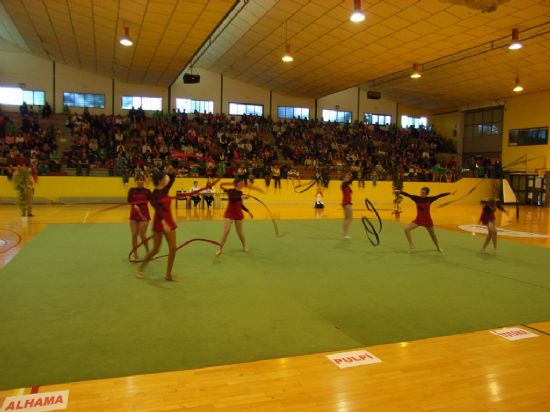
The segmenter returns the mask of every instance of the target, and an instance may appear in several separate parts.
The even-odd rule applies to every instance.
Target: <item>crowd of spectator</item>
[[[77,175],[89,175],[92,169],[106,169],[111,176],[121,176],[126,183],[137,168],[147,172],[154,167],[172,166],[180,172],[180,176],[204,177],[221,176],[230,177],[237,176],[248,179],[262,178],[280,185],[280,179],[291,178],[300,179],[300,172],[328,181],[331,176],[337,178],[345,171],[351,171],[356,180],[385,180],[394,178],[396,174],[402,180],[429,181],[453,181],[458,166],[454,157],[443,163],[437,160],[437,153],[455,153],[453,143],[443,139],[431,130],[420,128],[399,129],[392,126],[373,126],[358,122],[346,124],[296,119],[284,121],[276,121],[258,116],[233,117],[221,114],[188,114],[184,112],[156,113],[149,117],[140,109],[130,111],[128,116],[93,115],[85,108],[82,114],[73,113],[66,116],[65,133],[51,124],[47,127],[40,126],[39,113],[26,106],[21,112],[21,125],[17,125],[6,116],[0,116],[0,157],[6,158],[9,165],[28,163],[41,175],[73,168]],[[57,144],[63,133],[69,136],[70,144],[59,154]],[[48,118],[50,113],[42,111],[42,118]]]
[[[277,145],[280,149],[284,160],[290,160],[297,165],[303,165],[306,169],[317,169],[321,167],[331,167],[339,176],[345,171],[351,171],[354,179],[363,180],[391,180],[396,174],[401,180],[424,181],[452,181],[456,175],[458,165],[454,155],[443,163],[435,156],[440,153],[457,153],[452,141],[444,139],[431,130],[423,128],[397,128],[393,126],[368,125],[360,122],[349,124],[320,122],[315,120],[295,120],[274,123],[273,130]]]
[[[272,163],[276,158],[275,148],[270,145],[269,136],[263,133],[268,122],[265,118],[256,116],[243,116],[239,119],[223,115],[203,114],[195,114],[190,116],[185,113],[173,112],[169,115],[157,113],[151,118],[139,116],[120,116],[91,115],[86,110],[82,115],[73,114],[68,117],[66,125],[71,135],[72,145],[62,154],[67,167],[77,168],[77,174],[88,174],[91,168],[107,168],[110,175],[122,176],[125,182],[137,167],[147,172],[153,168],[169,165],[178,170],[181,176],[233,176],[243,164],[250,165]]]
[[[17,121],[8,115],[0,114],[0,156],[4,161],[2,172],[9,174],[18,166],[30,166],[35,174],[48,174],[52,171],[61,171],[61,156],[57,153],[58,143],[63,133],[61,129],[55,127],[53,123],[48,121],[41,121],[40,117],[47,120],[52,113],[47,110],[34,111],[32,106],[21,105],[20,117]]]

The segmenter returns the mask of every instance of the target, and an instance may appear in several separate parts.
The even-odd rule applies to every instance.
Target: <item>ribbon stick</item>
[[[221,244],[218,242],[213,240],[202,238],[194,238],[189,240],[188,240],[181,244],[176,248],[176,252],[177,252],[184,247],[194,242],[199,241],[213,244],[221,248]],[[131,258],[131,256],[136,250],[142,246],[154,237],[152,235],[141,242],[132,249],[128,255],[129,262],[134,263],[140,263],[144,261],[143,259],[136,260]],[[169,255],[167,254],[164,255],[156,256],[150,260],[154,260],[166,257]]]
[[[294,191],[297,193],[303,193],[311,189],[315,185],[320,183],[320,178],[316,178],[316,179],[309,182],[297,185],[294,187]]]
[[[369,241],[373,246],[378,246],[380,242],[380,238],[379,235],[382,230],[382,221],[378,212],[370,200],[365,199],[365,204],[368,211],[374,212],[375,215],[378,221],[378,229],[376,229],[370,220],[365,216],[361,218],[362,222]]]
[[[267,211],[273,224],[276,236],[277,237],[281,237],[275,218],[274,218],[272,213],[268,206],[262,201],[258,198],[254,196],[250,195],[246,195],[246,196],[255,200],[261,204]]]
[[[470,195],[474,191],[483,183],[483,180],[480,180],[477,184],[464,195],[460,197],[455,199],[441,204],[436,207],[441,208],[449,205],[453,203],[463,199]]]

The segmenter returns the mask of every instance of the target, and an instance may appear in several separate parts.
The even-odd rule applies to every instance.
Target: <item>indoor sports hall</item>
[[[375,0],[117,1],[112,2],[3,0],[0,4],[0,119],[0,410],[160,411],[545,411],[550,403],[550,225],[548,123],[550,116],[550,4],[544,1]],[[135,220],[145,224],[147,240],[131,239]],[[131,197],[136,190],[147,194],[145,201]],[[160,251],[149,254],[160,238]],[[285,52],[293,61],[280,60]]]

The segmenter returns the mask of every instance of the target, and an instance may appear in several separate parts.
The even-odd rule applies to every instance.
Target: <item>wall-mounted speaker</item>
[[[184,74],[183,77],[183,83],[186,84],[195,84],[200,82],[200,75],[196,74]]]
[[[367,98],[370,99],[380,99],[381,97],[381,93],[376,91],[367,91]]]

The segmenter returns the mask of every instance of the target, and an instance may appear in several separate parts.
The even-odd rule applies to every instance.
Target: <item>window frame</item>
[[[353,123],[353,111],[347,111],[331,109],[322,109],[322,118],[324,122],[347,123]],[[330,113],[329,119],[325,121],[325,116]],[[331,115],[334,114],[334,116]]]
[[[283,120],[289,120],[298,118],[304,120],[310,120],[310,109],[306,107],[286,106],[277,106],[277,115],[278,119]],[[283,109],[286,115],[290,111],[292,112],[292,116],[283,116],[282,118],[280,114]],[[304,111],[307,111],[307,114],[305,116],[301,113]]]
[[[509,129],[508,138],[508,146],[516,147],[517,146],[523,146],[548,145],[548,126],[544,127],[537,127],[517,129]],[[544,140],[541,144],[537,139]],[[544,137],[539,136],[543,132]],[[537,137],[533,136],[533,134],[537,134]],[[516,141],[512,141],[513,138]]]
[[[495,106],[478,109],[465,111],[464,118],[463,135],[465,139],[493,136],[502,136],[503,132],[503,110],[502,106]]]
[[[247,103],[237,102],[228,102],[228,112],[230,116],[241,116],[245,115],[254,116],[263,116],[264,114],[264,105],[262,104]],[[239,107],[244,106],[244,111],[240,114],[238,109],[237,113],[231,111],[233,105],[233,108],[236,104]],[[261,108],[261,113],[257,113],[256,111],[249,112],[248,109],[249,107]]]
[[[64,91],[63,94],[63,106],[71,107],[86,108],[94,108],[105,109],[105,94],[97,93],[78,92]],[[93,101],[93,105],[78,104],[77,96],[84,104],[89,97]],[[68,96],[66,95],[74,95],[73,100],[74,104],[67,104]],[[102,103],[96,103],[96,99],[102,99]]]
[[[414,128],[418,128],[423,125],[424,129],[428,127],[428,117],[426,116],[421,116],[415,117],[417,116],[402,115],[401,118],[401,127],[403,128],[407,128],[413,126]],[[405,126],[403,119],[407,117],[407,123]],[[420,123],[422,119],[425,119],[424,124]],[[409,120],[413,120],[412,124]]]
[[[363,117],[363,121],[367,124],[371,125],[375,125],[377,124],[381,126],[391,125],[393,116],[392,115],[376,113],[367,113],[365,112]],[[373,121],[369,123],[367,120],[367,116],[371,116],[371,117],[375,116],[380,117],[384,117],[385,121],[389,116],[389,122],[383,122],[382,124],[379,122],[375,122]]]
[[[126,110],[131,110],[133,105],[136,110],[140,108],[145,111],[155,112],[156,111],[163,111],[163,98],[158,96],[145,96],[125,95],[121,95],[121,109]],[[151,108],[151,102],[158,100],[160,104],[160,108]],[[128,99],[129,98],[133,100],[128,108],[124,104],[124,98]],[[144,105],[144,99],[150,103]],[[135,99],[139,99],[139,105],[136,104],[137,100]]]
[[[20,87],[5,85],[0,85],[0,104],[20,106],[25,102],[28,106],[44,106],[46,102],[46,94],[45,90],[36,89],[24,89]],[[21,101],[17,102],[13,100],[2,100],[4,93],[2,93],[2,89],[10,89],[14,91],[20,91],[20,97]],[[35,100],[35,94],[42,94],[42,102]],[[24,95],[32,92],[32,101],[29,101],[28,96]],[[14,95],[17,93],[13,93]]]
[[[181,98],[176,98],[176,110],[184,109],[186,113],[195,113],[195,111],[202,114],[207,113],[214,113],[214,100],[196,100],[189,98],[179,97]],[[192,107],[197,104],[207,106],[211,105],[210,110],[198,110]],[[189,111],[185,108],[183,104],[178,105],[179,101],[190,101],[190,107]]]

